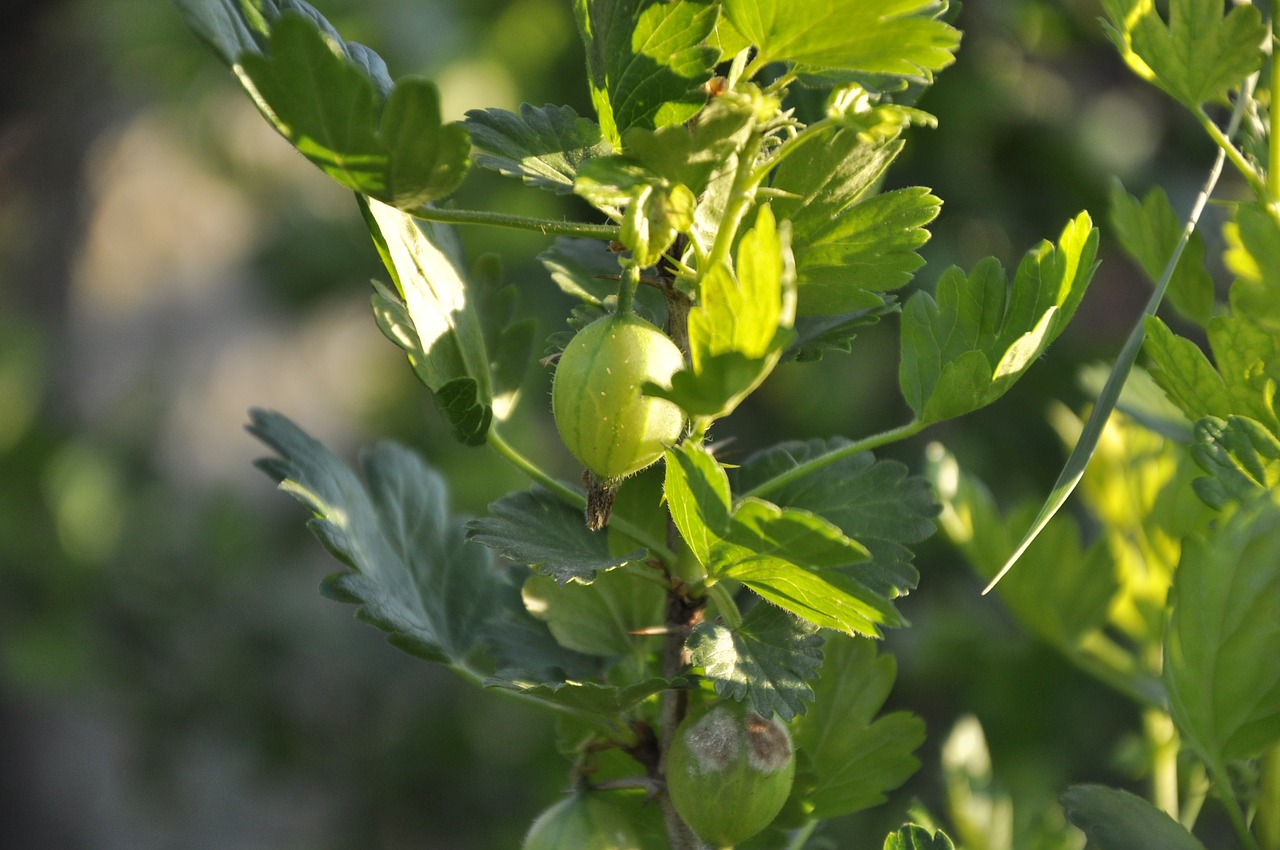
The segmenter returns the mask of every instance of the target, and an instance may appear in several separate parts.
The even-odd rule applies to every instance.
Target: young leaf
[[[495,108],[467,111],[465,123],[477,152],[475,158],[476,164],[522,180],[527,184],[562,194],[572,193],[574,180],[584,161],[610,154],[611,150],[597,124],[580,116],[571,107],[548,105],[540,108],[523,103],[518,114]]]
[[[927,480],[909,475],[906,466],[895,461],[878,461],[868,452],[838,458],[799,478],[780,484],[773,483],[802,466],[844,449],[850,442],[840,439],[786,442],[748,457],[737,475],[738,488],[749,495],[767,496],[778,505],[810,511],[834,523],[844,534],[865,544],[872,558],[843,570],[861,583],[890,598],[915,589],[919,578],[908,544],[917,543],[932,535],[938,508]]]
[[[453,258],[441,246],[448,235],[438,225],[422,224],[396,209],[372,199],[361,199],[361,206],[374,241],[403,298],[404,310],[397,310],[385,290],[375,296],[375,311],[384,332],[407,352],[416,374],[433,394],[460,442],[471,445],[483,443],[492,417],[493,398],[489,357],[476,307]]]
[[[896,663],[891,655],[878,656],[871,640],[833,635],[827,637],[821,674],[814,686],[814,702],[808,713],[794,722],[793,736],[800,758],[792,794],[794,800],[810,808],[808,816],[817,820],[836,817],[883,803],[888,792],[903,784],[920,766],[913,753],[924,741],[924,722],[905,711],[877,717],[896,676]]]
[[[1236,278],[1231,290],[1232,311],[1245,315],[1275,333],[1280,331],[1280,223],[1275,216],[1256,206],[1248,205],[1237,208],[1234,222],[1228,222],[1224,227],[1224,234],[1229,247],[1224,256],[1224,262]]]
[[[1209,535],[1191,535],[1184,544],[1170,599],[1172,613],[1166,634],[1164,678],[1169,692],[1171,713],[1180,732],[1212,769],[1221,770],[1229,760],[1256,756],[1280,741],[1280,621],[1274,614],[1280,609],[1280,509],[1272,492],[1239,507]]]
[[[262,16],[249,17],[250,4],[217,3],[213,0],[184,0],[183,6],[192,25],[219,50],[266,119],[306,157],[343,186],[405,210],[453,193],[469,168],[470,138],[462,124],[442,124],[437,87],[428,80],[410,76],[392,84],[382,60],[365,46],[343,41],[319,13],[299,0],[263,3]]]
[[[1153,282],[1158,282],[1184,228],[1163,189],[1157,186],[1141,201],[1127,194],[1119,182],[1112,183],[1110,202],[1110,222],[1123,248],[1142,268]],[[1193,233],[1168,284],[1167,296],[1171,304],[1181,315],[1203,326],[1208,320],[1215,304],[1214,284],[1205,267],[1205,245],[1200,233]]]
[[[1275,433],[1280,431],[1280,414],[1277,410],[1277,384],[1280,379],[1280,335],[1269,332],[1239,313],[1212,318],[1206,328],[1209,347],[1217,365],[1216,369],[1196,344],[1175,334],[1157,317],[1148,317],[1146,321],[1147,338],[1144,348],[1151,360],[1150,373],[1173,402],[1193,421],[1208,416],[1222,418],[1237,415],[1253,418]]]
[[[1172,0],[1169,5],[1169,21],[1167,25],[1160,17],[1155,3],[1150,0],[1102,0],[1110,23],[1106,27],[1108,34],[1131,69],[1194,111],[1204,103],[1216,101],[1259,67],[1262,59],[1261,45],[1267,37],[1267,28],[1258,9],[1250,5],[1237,5],[1224,17],[1222,4],[1216,0]]]
[[[940,830],[935,832],[914,824],[909,824],[904,826],[896,832],[886,837],[883,850],[955,850],[955,846],[948,836]]]
[[[1221,511],[1232,501],[1243,502],[1250,501],[1263,493],[1280,491],[1280,440],[1256,421],[1245,417],[1232,416],[1226,420],[1208,416],[1196,423],[1191,451],[1192,458],[1211,477],[1195,479],[1193,486],[1203,502]]]
[[[701,86],[711,76],[719,52],[705,43],[716,25],[718,11],[715,5],[687,0],[656,2],[652,0],[574,0],[574,14],[587,51],[587,68],[591,94],[605,139],[616,149],[622,149],[622,133],[634,126],[657,128],[681,123],[691,118],[706,101]]]
[[[1145,800],[1128,792],[1096,785],[1077,785],[1070,788],[1063,794],[1062,803],[1068,819],[1088,836],[1090,845],[1102,850],[1147,850],[1158,847],[1162,850],[1204,850],[1204,846],[1180,824]]]
[[[759,62],[785,61],[802,65],[876,73],[924,77],[950,64],[961,37],[958,31],[934,17],[944,6],[929,0],[724,0],[723,7],[731,23],[759,50]]]
[[[507,638],[518,635],[521,657],[527,666],[586,672],[578,657],[556,647],[545,627],[526,613],[508,574],[496,567],[487,549],[465,543],[459,525],[448,515],[444,480],[411,451],[388,443],[363,457],[364,482],[325,447],[280,415],[255,409],[249,430],[279,454],[257,464],[314,515],[308,526],[333,555],[355,571],[331,575],[322,586],[327,596],[361,606],[360,617],[387,632],[392,642],[407,653],[465,669],[485,653],[497,667],[509,663]]]
[[[643,549],[620,555],[611,554],[607,534],[589,532],[585,527],[580,510],[570,506],[546,490],[536,488],[507,495],[489,506],[490,515],[467,523],[467,538],[493,549],[508,560],[529,566],[562,584],[571,581],[589,584],[602,572],[644,557]]]
[[[850,633],[880,635],[880,625],[898,626],[903,620],[883,595],[865,586],[844,566],[865,559],[867,550],[824,519],[807,511],[781,508],[757,499],[747,499],[730,511],[728,478],[713,457],[701,447],[687,445],[667,451],[667,498],[675,523],[712,580],[731,579],[745,584],[761,596],[816,625]]]
[[[546,622],[552,634],[562,646],[588,655],[625,656],[643,649],[654,639],[635,636],[632,631],[660,625],[663,621],[665,594],[659,585],[621,570],[614,570],[597,576],[590,586],[571,583],[560,585],[550,578],[538,575],[532,576],[526,581],[522,593],[526,608],[537,618]]]
[[[724,266],[715,266],[702,278],[698,305],[688,315],[688,329],[691,358],[689,366],[672,376],[670,391],[659,387],[646,387],[646,392],[673,400],[692,415],[712,419],[726,416],[770,374],[792,336],[790,329],[795,317],[794,277],[792,272],[786,230],[779,230],[768,205],[761,207],[754,227],[743,236],[738,249],[736,277]]]
[[[705,677],[713,683],[719,695],[738,700],[748,700],[757,712],[767,717],[777,714],[785,723],[806,711],[805,701],[813,699],[813,692],[809,682],[815,678],[821,664],[823,639],[817,627],[772,605],[756,604],[736,629],[718,622],[704,622],[695,628],[687,643],[694,665],[703,667]]]
[[[950,269],[938,283],[936,303],[927,293],[918,292],[904,305],[900,381],[903,394],[921,422],[932,423],[959,416],[993,403],[1012,386],[1063,330],[1079,304],[1094,270],[1098,236],[1087,213],[1082,213],[1065,227],[1056,248],[1046,241],[1028,253],[1018,268],[1010,293],[1004,271],[994,259],[983,260],[967,277],[957,268]]]

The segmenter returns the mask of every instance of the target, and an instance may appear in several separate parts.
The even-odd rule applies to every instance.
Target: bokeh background
[[[378,332],[369,312],[369,279],[384,275],[351,198],[277,138],[212,54],[186,30],[174,6],[154,0],[8,0],[0,19],[0,847],[55,849],[511,848],[566,781],[548,717],[459,684],[443,671],[399,653],[315,588],[336,566],[303,528],[304,512],[251,465],[263,450],[242,429],[250,406],[278,408],[348,458],[382,438],[410,443],[452,478],[454,508],[471,514],[523,482],[485,450],[457,447],[400,355]],[[940,117],[939,129],[914,131],[889,183],[930,186],[944,201],[917,285],[929,287],[946,266],[996,254],[1007,266],[1083,208],[1105,223],[1108,181],[1118,176],[1135,193],[1158,181],[1184,210],[1212,155],[1191,122],[1127,73],[1102,35],[1097,0],[985,0],[964,5],[960,57],[920,105]],[[913,798],[940,809],[939,746],[959,716],[976,714],[985,728],[1000,781],[1015,791],[1021,817],[1054,817],[1054,796],[1070,781],[1131,782],[1124,753],[1138,723],[1128,706],[1024,636],[942,541],[920,550],[921,588],[902,605],[913,626],[888,638],[901,672],[890,706],[919,712],[931,730],[920,773],[882,811],[841,821],[829,833],[842,847],[876,848]],[[423,73],[440,84],[447,119],[474,107],[565,102],[590,112],[576,31],[564,0],[316,0],[344,36],[372,45],[396,74]],[[1007,503],[1044,495],[1065,455],[1046,415],[1052,404],[1083,405],[1078,368],[1113,357],[1149,290],[1104,232],[1103,264],[1073,326],[1012,394],[987,411],[937,428],[890,452],[919,469],[928,440],[942,440]],[[782,368],[721,431],[745,451],[784,439],[870,433],[906,421],[896,387],[896,324],[870,329],[852,354]],[[559,330],[568,305],[533,258],[547,243],[526,233],[463,230],[469,251],[498,251],[544,335]],[[460,205],[543,215],[586,214],[571,203],[476,170],[458,195]],[[548,374],[531,372],[514,438],[564,477],[574,474],[547,416]]]

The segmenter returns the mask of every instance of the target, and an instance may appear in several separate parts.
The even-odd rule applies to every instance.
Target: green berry
[[[775,819],[790,794],[795,768],[793,748],[786,727],[775,719],[764,717],[740,703],[724,700],[686,718],[677,729],[668,754],[666,776],[668,792],[678,814],[700,838],[716,847],[731,847],[763,830]]]
[[[566,347],[558,363],[552,389],[553,414],[560,436],[573,455],[602,482],[615,482],[651,465],[680,437],[685,423],[681,409],[670,401],[642,394],[641,387],[647,382],[668,386],[672,375],[684,365],[683,357],[672,341],[651,324],[633,315],[600,318],[579,332]]]
[[[522,846],[523,850],[620,850],[642,850],[642,846],[632,823],[624,811],[596,794],[580,792],[565,798],[543,812],[533,823]]]

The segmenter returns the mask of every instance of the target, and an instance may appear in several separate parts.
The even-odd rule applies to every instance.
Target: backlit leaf
[[[580,116],[569,106],[534,107],[523,103],[518,114],[495,108],[468,111],[465,123],[477,152],[475,157],[476,164],[522,180],[528,184],[563,194],[571,193],[576,174],[584,161],[609,154],[611,149],[594,122]]]
[[[1231,290],[1231,303],[1234,311],[1243,314],[1275,333],[1280,332],[1280,223],[1274,215],[1255,205],[1244,205],[1236,210],[1235,220],[1224,225],[1224,233],[1229,247],[1224,256],[1224,262],[1236,278]]]
[[[1280,492],[1280,440],[1256,421],[1245,417],[1234,416],[1224,420],[1209,416],[1196,423],[1191,453],[1195,461],[1210,476],[1193,481],[1196,492],[1209,505],[1221,511],[1230,501],[1245,502],[1267,492]]]
[[[886,837],[883,850],[955,850],[955,846],[948,836],[940,830],[935,832],[917,825],[911,824],[904,826],[896,832]]]

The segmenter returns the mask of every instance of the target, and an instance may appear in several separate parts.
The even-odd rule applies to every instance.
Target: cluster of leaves
[[[1217,299],[1203,238],[1180,220],[1159,188],[1138,200],[1117,186],[1112,195],[1112,231],[1123,247],[1156,284],[1151,307],[1133,336],[1147,354],[1149,370],[1132,375],[1122,396],[1118,392],[1131,363],[1122,357],[1087,424],[1062,414],[1060,430],[1076,447],[1067,465],[1077,464],[1084,503],[1099,520],[1097,534],[1086,547],[1074,519],[1039,512],[1043,533],[1025,548],[1025,563],[997,585],[1001,596],[1028,629],[1176,730],[1173,741],[1150,741],[1153,801],[1097,785],[1072,788],[1063,799],[1068,818],[1104,850],[1147,847],[1204,848],[1190,832],[1207,790],[1205,784],[1178,780],[1184,770],[1206,772],[1244,847],[1279,847],[1280,663],[1280,425],[1276,405],[1280,358],[1275,309],[1280,300],[1280,189],[1269,105],[1280,74],[1272,60],[1270,82],[1257,83],[1270,33],[1256,7],[1239,4],[1226,15],[1218,2],[1171,1],[1167,23],[1148,2],[1108,0],[1109,33],[1130,67],[1191,110],[1255,192],[1253,200],[1227,205],[1222,266],[1233,277],[1224,304]],[[988,491],[944,457],[934,474],[944,501],[943,527],[979,572],[995,575],[1037,512],[1032,505],[1001,515]],[[1224,132],[1210,120],[1206,108],[1229,105],[1243,121],[1244,148],[1231,141],[1236,120]],[[1207,342],[1208,352],[1153,313],[1166,291],[1179,320]]]
[[[262,467],[314,513],[310,527],[349,570],[325,581],[325,593],[352,604],[401,648],[558,714],[577,773],[607,776],[614,766],[602,752],[628,753],[659,781],[661,760],[645,748],[666,739],[684,697],[736,699],[791,723],[799,759],[792,799],[760,847],[791,841],[779,833],[877,804],[916,769],[923,724],[907,713],[877,716],[894,678],[894,664],[867,640],[904,623],[894,603],[918,583],[910,548],[931,534],[936,507],[926,481],[869,450],[996,401],[1035,362],[1075,313],[1096,265],[1097,231],[1084,212],[1026,256],[1011,279],[995,259],[944,273],[933,295],[918,291],[900,306],[893,293],[910,282],[940,203],[926,188],[880,189],[911,125],[933,123],[910,102],[952,60],[961,34],[943,19],[946,4],[922,0],[574,0],[595,118],[558,106],[473,110],[462,122],[442,123],[435,86],[419,78],[391,79],[376,53],[344,39],[304,0],[178,0],[192,26],[228,64],[268,121],[325,173],[354,192],[394,288],[376,285],[372,303],[379,328],[400,347],[462,444],[490,446],[530,475],[538,486],[505,496],[471,522],[449,514],[444,482],[403,447],[381,446],[364,456],[362,478],[278,413],[254,412],[251,430],[276,452]],[[662,300],[638,307],[663,320],[687,359],[668,387],[643,388],[679,404],[690,422],[687,440],[668,451],[662,469],[626,482],[607,532],[589,533],[582,520],[583,494],[517,454],[501,435],[537,341],[493,257],[466,268],[446,221],[529,227],[561,237],[540,256],[556,286],[581,301],[572,326],[608,311],[632,309],[635,285],[650,285]],[[901,309],[901,388],[914,418],[873,437],[781,444],[746,459],[731,475],[706,442],[712,425],[729,417],[785,357],[807,360],[849,349],[860,326]],[[433,205],[453,193],[473,165],[591,203],[605,223],[544,222]],[[793,84],[827,91],[827,111],[804,122],[789,99]],[[945,836],[908,826],[885,847],[951,847]],[[1254,231],[1240,228],[1238,242],[1246,254]]]

